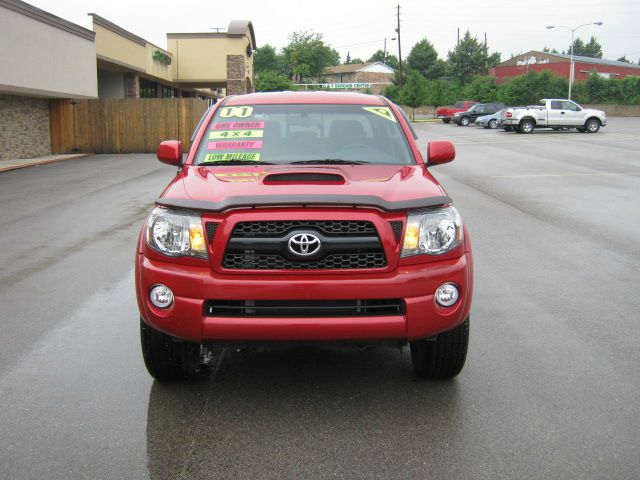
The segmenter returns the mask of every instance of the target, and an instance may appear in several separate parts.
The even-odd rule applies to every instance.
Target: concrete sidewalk
[[[4,160],[0,160],[0,173],[13,170],[29,167],[69,160],[90,156],[93,154],[87,153],[82,153],[80,154],[63,154],[51,155],[28,159]]]

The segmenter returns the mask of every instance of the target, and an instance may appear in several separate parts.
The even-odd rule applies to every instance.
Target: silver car
[[[495,129],[501,126],[502,122],[502,116],[506,109],[502,109],[492,114],[479,117],[476,120],[476,124],[483,127],[487,129]]]

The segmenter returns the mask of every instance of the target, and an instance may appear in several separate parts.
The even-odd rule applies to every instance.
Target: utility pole
[[[399,85],[401,88],[403,84],[402,71],[402,66],[401,43],[400,20],[400,6],[398,3],[397,8],[397,28],[396,28],[398,44],[398,58],[399,64],[398,62],[399,76]]]
[[[460,41],[460,30],[458,26],[457,31],[457,45],[459,45]]]

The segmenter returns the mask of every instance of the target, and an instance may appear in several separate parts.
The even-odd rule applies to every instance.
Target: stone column
[[[247,88],[245,78],[245,57],[242,55],[227,55],[227,95],[242,94],[247,93]]]
[[[137,74],[133,73],[124,73],[125,93],[125,98],[140,98],[139,78]]]

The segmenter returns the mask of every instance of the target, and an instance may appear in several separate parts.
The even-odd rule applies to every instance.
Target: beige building
[[[0,91],[0,160],[47,155],[51,153],[50,135],[49,98],[97,98],[96,53],[93,32],[18,0],[0,0]]]
[[[244,93],[253,91],[253,68],[252,55],[255,48],[255,37],[252,24],[248,21],[232,21],[226,33],[167,33],[167,50],[155,45],[96,14],[91,14],[96,44],[99,98],[144,98],[215,97],[224,91],[231,93]]]
[[[234,94],[254,92],[253,56],[256,46],[254,30],[251,21],[238,20],[230,22],[227,32],[221,33],[214,32],[206,33],[167,33],[167,48],[176,59],[175,72],[175,81],[183,86],[200,87],[210,86],[217,88],[225,89],[227,94]]]
[[[90,14],[94,30],[89,30],[18,0],[0,0],[0,131],[0,160],[37,157],[51,154],[51,118],[57,119],[55,113],[63,103],[73,110],[75,102],[64,100],[89,99],[163,98],[195,97],[212,100],[223,94],[239,94],[253,91],[253,53],[256,47],[254,30],[250,21],[232,21],[225,33],[172,33],[167,35],[168,48],[159,47],[96,14]]]
[[[370,90],[374,93],[382,93],[385,86],[392,83],[394,75],[394,69],[381,62],[370,62],[362,64],[350,64],[340,65],[328,68],[323,76],[322,81],[329,85],[336,84],[370,84]]]

